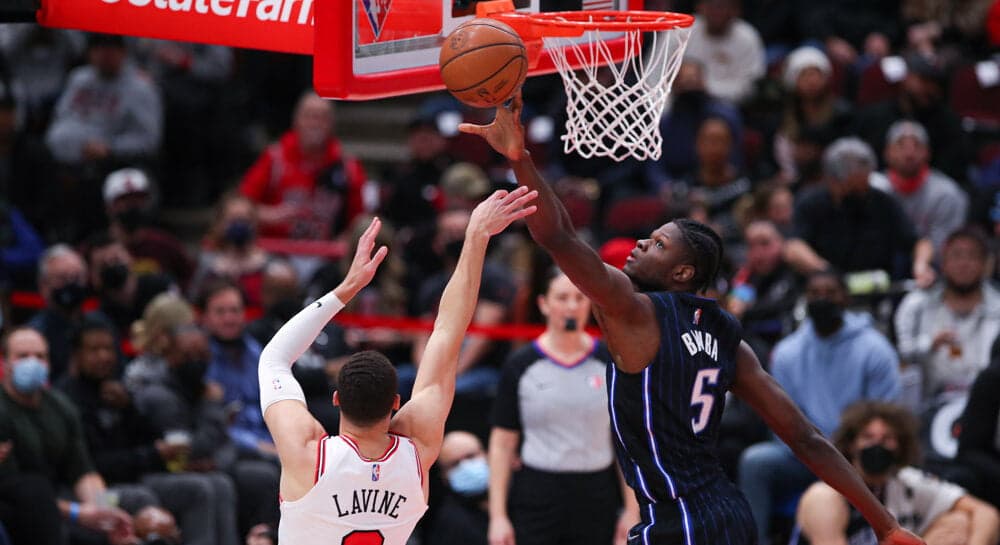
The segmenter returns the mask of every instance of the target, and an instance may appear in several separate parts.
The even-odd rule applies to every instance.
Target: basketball
[[[460,101],[473,107],[486,108],[498,106],[513,96],[526,77],[528,62],[524,43],[518,34],[507,24],[488,18],[477,18],[460,25],[446,37],[440,51],[439,65],[442,78],[448,90]]]

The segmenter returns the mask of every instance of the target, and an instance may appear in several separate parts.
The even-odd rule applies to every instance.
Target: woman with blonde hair
[[[174,293],[163,293],[154,298],[145,308],[141,319],[133,324],[131,330],[131,341],[139,355],[125,367],[124,384],[129,391],[134,393],[149,385],[162,382],[168,374],[168,366],[164,357],[171,347],[173,337],[182,328],[195,325],[195,313],[190,304]]]

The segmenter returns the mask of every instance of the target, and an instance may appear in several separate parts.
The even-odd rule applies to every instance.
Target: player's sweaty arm
[[[634,291],[631,282],[624,273],[604,263],[593,249],[577,236],[567,211],[552,189],[541,178],[524,146],[524,129],[521,123],[522,98],[519,91],[512,100],[510,108],[497,107],[495,122],[484,126],[463,123],[459,127],[460,131],[481,136],[497,151],[507,157],[520,184],[539,192],[538,212],[526,220],[533,239],[551,255],[556,263],[579,288],[606,314],[628,316],[647,306]]]
[[[314,461],[314,454],[303,447],[309,442],[323,436],[325,431],[307,410],[303,391],[291,372],[292,365],[309,347],[334,315],[363,288],[371,281],[378,267],[387,254],[387,248],[383,246],[373,255],[375,240],[382,222],[376,217],[359,240],[358,247],[349,270],[343,281],[332,291],[299,312],[282,327],[262,351],[258,368],[261,406],[265,421],[272,436],[283,464],[287,466],[303,456],[308,466]]]
[[[742,342],[738,350],[736,379],[732,391],[751,406],[763,418],[767,424],[792,450],[796,456],[817,476],[839,492],[864,516],[883,545],[916,545],[924,543],[921,539],[901,528],[894,518],[868,489],[855,469],[844,457],[805,416],[775,380],[762,369],[758,360],[746,342]]]
[[[534,213],[537,207],[528,205],[538,194],[525,187],[520,187],[511,192],[497,191],[477,206],[472,214],[456,269],[443,291],[433,329],[420,362],[411,398],[392,419],[390,430],[411,437],[416,444],[425,470],[436,460],[444,433],[444,425],[454,398],[457,363],[462,342],[476,307],[487,246],[490,238],[502,231],[514,221]]]

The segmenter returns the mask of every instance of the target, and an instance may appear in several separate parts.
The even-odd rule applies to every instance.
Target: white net
[[[565,153],[575,152],[584,157],[608,157],[620,162],[631,156],[639,160],[657,160],[662,153],[662,139],[659,129],[659,120],[667,101],[672,83],[678,72],[690,33],[689,27],[647,33],[647,51],[642,53],[642,32],[631,30],[625,32],[625,56],[622,62],[614,64],[612,53],[600,31],[585,32],[583,39],[548,37],[544,39],[564,83],[567,97],[567,112],[566,133],[563,137]],[[604,32],[617,37],[620,32]],[[574,64],[582,68],[573,70]]]

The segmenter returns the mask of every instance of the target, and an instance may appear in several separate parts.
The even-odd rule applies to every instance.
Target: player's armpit
[[[298,400],[283,400],[274,403],[268,407],[264,415],[264,419],[273,439],[283,466],[291,464],[300,465],[305,460],[310,467],[315,454],[304,451],[305,447],[310,443],[319,439],[326,435],[324,428],[309,412],[305,404]]]

